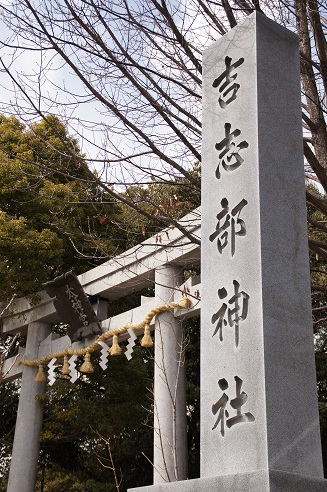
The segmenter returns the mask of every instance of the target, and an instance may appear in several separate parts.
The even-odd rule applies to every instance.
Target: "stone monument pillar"
[[[299,53],[297,36],[259,13],[253,13],[205,51],[203,58],[203,129],[202,174],[201,362],[201,479],[142,488],[143,492],[167,492],[171,488],[179,492],[327,492],[327,482],[323,479],[312,328],[302,140]]]
[[[323,478],[312,330],[303,160],[298,36],[256,12],[204,52],[202,179],[203,185],[202,226],[201,382],[201,449],[202,453],[201,476],[208,477],[253,473],[261,471],[297,474],[308,477]],[[287,492],[294,489],[284,483],[283,487],[261,489]],[[233,490],[252,490],[252,486]]]
[[[43,405],[37,400],[37,396],[43,395],[46,390],[46,382],[35,382],[35,378],[37,373],[37,367],[32,367],[24,366],[23,371],[16,425],[10,470],[7,492],[34,492],[39,452],[39,441],[43,420]],[[51,324],[40,322],[33,322],[29,324],[26,345],[25,357],[29,359],[33,359],[37,358],[39,345],[51,332]],[[24,484],[23,491],[21,485]]]

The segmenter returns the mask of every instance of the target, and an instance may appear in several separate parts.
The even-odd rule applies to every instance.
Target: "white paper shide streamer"
[[[48,365],[48,373],[49,385],[52,386],[55,382],[56,381],[55,374],[55,363],[57,359],[56,358],[52,358]]]
[[[135,346],[135,341],[137,337],[133,329],[130,328],[126,331],[129,333],[130,337],[127,344],[126,349],[127,349],[125,353],[126,358],[129,360],[132,358],[133,347]]]
[[[71,377],[70,382],[73,383],[77,380],[78,374],[75,364],[77,357],[77,355],[72,355],[69,360],[70,374]]]
[[[101,341],[97,343],[102,347],[101,352],[100,363],[100,367],[104,370],[106,369],[108,357],[108,350],[107,352],[108,347],[106,343]]]

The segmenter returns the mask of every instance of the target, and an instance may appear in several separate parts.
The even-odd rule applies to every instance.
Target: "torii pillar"
[[[46,382],[35,382],[37,371],[37,367],[23,366],[21,387],[16,424],[10,469],[7,492],[34,492],[38,463],[40,443],[40,434],[42,429],[43,417],[43,405],[37,399],[37,397],[45,394],[46,388]],[[25,356],[28,359],[36,359],[38,356],[38,351],[40,343],[51,334],[51,325],[43,322],[33,322],[28,325]]]
[[[173,313],[169,311],[157,315],[155,323],[154,403],[154,484],[183,480],[187,479],[187,443],[185,385],[185,365],[184,356],[185,342],[181,322],[175,318]],[[181,285],[182,281],[180,274],[180,268],[169,265],[165,265],[155,270],[155,296],[159,305],[171,302],[174,298],[176,286]]]

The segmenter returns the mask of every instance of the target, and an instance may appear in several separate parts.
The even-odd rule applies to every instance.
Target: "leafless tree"
[[[326,120],[327,46],[326,42],[327,12],[323,2],[316,0],[151,0],[59,0],[55,1],[7,0],[0,8],[2,24],[0,69],[7,77],[3,93],[8,94],[2,105],[3,112],[14,113],[27,123],[50,113],[59,114],[86,146],[88,154],[85,158],[97,170],[96,174],[90,172],[90,177],[115,199],[120,200],[149,219],[155,218],[161,225],[176,224],[171,207],[154,204],[157,209],[154,214],[149,208],[149,199],[136,194],[131,196],[124,193],[128,185],[154,182],[169,186],[176,180],[196,194],[200,192],[200,178],[193,170],[194,162],[201,162],[201,52],[255,9],[299,33],[303,96],[304,154],[308,176],[318,184],[317,190],[312,187],[307,191],[307,202],[322,215],[318,220],[311,217],[311,226],[320,233],[310,239],[310,248],[321,258],[327,258],[327,244],[320,234],[327,231],[322,221],[327,211],[327,203],[324,195],[327,185],[327,139]],[[199,242],[198,238],[184,230],[192,241]]]

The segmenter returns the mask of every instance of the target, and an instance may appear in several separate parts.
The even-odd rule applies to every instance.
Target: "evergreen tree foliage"
[[[77,141],[68,135],[66,128],[57,117],[51,115],[27,129],[15,118],[0,115],[0,295],[2,301],[13,296],[28,295],[41,288],[42,283],[73,268],[79,273],[88,269],[116,251],[121,239],[117,240],[117,228],[112,222],[119,216],[119,209],[112,199],[107,204],[105,195],[92,183],[88,180],[90,172],[80,154]],[[99,217],[105,212],[109,219],[102,224]],[[67,151],[74,149],[73,158]]]

